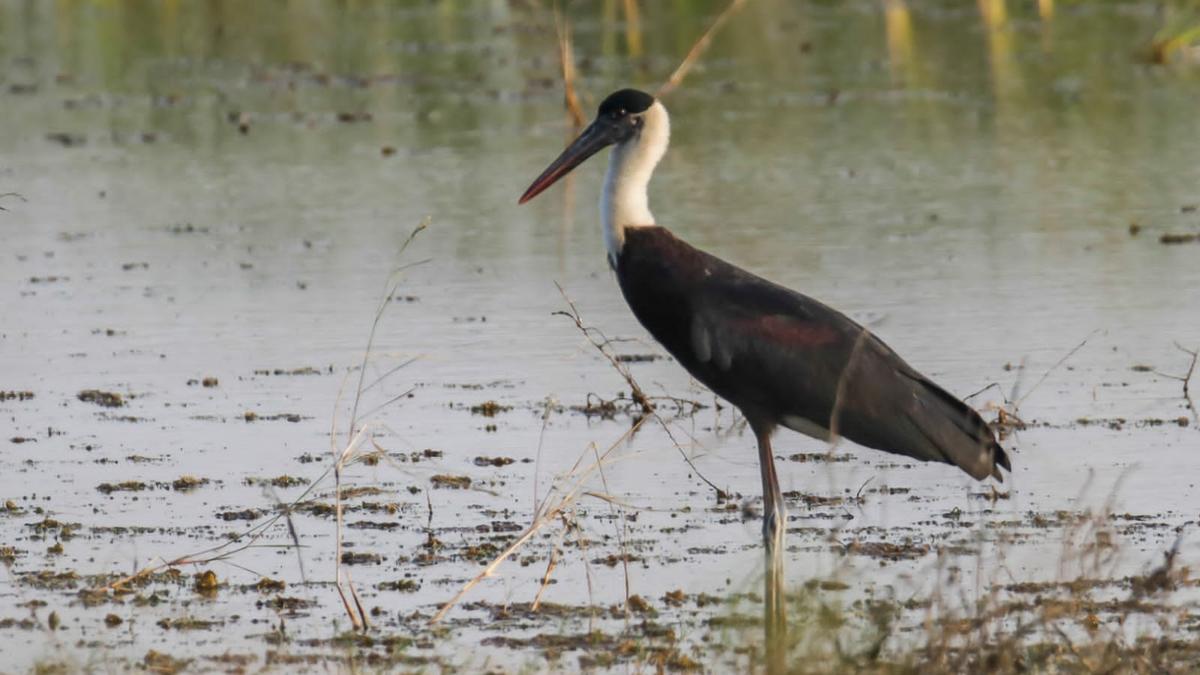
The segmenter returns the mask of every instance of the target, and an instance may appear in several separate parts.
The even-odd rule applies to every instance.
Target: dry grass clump
[[[1112,523],[1120,519],[1105,511],[1080,515],[1065,524],[1057,581],[1005,583],[999,579],[966,581],[960,571],[965,559],[940,556],[932,591],[902,599],[867,598],[845,603],[826,590],[846,590],[846,578],[830,586],[819,579],[794,587],[787,595],[786,673],[1007,673],[1030,672],[1089,673],[1193,673],[1200,660],[1200,608],[1195,600],[1200,583],[1178,559],[1178,541],[1145,574],[1119,577],[1111,574],[1120,555],[1119,539]],[[762,644],[760,622],[741,622],[738,634],[724,646],[732,652],[749,651],[752,663],[760,664],[772,645]],[[1003,547],[987,556],[986,567],[1007,575]]]

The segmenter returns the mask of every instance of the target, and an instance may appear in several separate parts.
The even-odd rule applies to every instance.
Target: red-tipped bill
[[[614,143],[620,138],[620,130],[618,126],[597,120],[590,125],[561,153],[529,187],[520,198],[518,203],[523,204],[538,195],[587,159],[605,147]]]

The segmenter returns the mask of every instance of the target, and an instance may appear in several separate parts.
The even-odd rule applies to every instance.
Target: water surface
[[[415,260],[380,324],[367,382],[413,356],[418,359],[366,393],[360,413],[413,390],[376,413],[377,441],[393,461],[351,469],[347,482],[383,491],[350,500],[348,550],[378,554],[381,562],[352,567],[354,581],[384,634],[412,636],[411,663],[546,667],[541,651],[491,640],[578,627],[569,620],[496,620],[492,603],[531,603],[562,526],[553,526],[471,593],[438,640],[428,639],[427,618],[530,520],[534,502],[595,443],[602,451],[622,437],[632,417],[598,418],[572,410],[629,389],[565,317],[556,281],[622,354],[665,356],[630,316],[605,262],[596,209],[603,158],[525,208],[515,199],[574,132],[562,108],[553,14],[510,3],[0,3],[0,193],[0,272],[0,390],[33,394],[0,402],[0,497],[13,503],[0,522],[9,565],[0,596],[1,636],[14,669],[44,661],[140,663],[151,648],[216,668],[226,652],[263,666],[289,655],[343,662],[331,638],[350,626],[330,582],[335,558],[333,519],[320,512],[295,516],[299,553],[281,523],[256,547],[94,604],[78,590],[218,543],[251,524],[222,518],[296,498],[305,487],[264,489],[256,480],[286,475],[315,481],[344,442],[357,366],[390,271]],[[788,573],[795,582],[833,575],[850,581],[845,598],[922,593],[947,564],[982,582],[1040,580],[1094,573],[1059,558],[1070,527],[1046,514],[1110,508],[1123,538],[1106,575],[1143,573],[1197,518],[1200,436],[1178,381],[1200,341],[1200,244],[1162,245],[1161,235],[1200,233],[1198,70],[1148,65],[1142,51],[1162,22],[1153,5],[1135,2],[1056,6],[1049,16],[1017,3],[799,3],[759,1],[739,13],[668,105],[673,145],[652,186],[657,219],[696,245],[838,307],[868,325],[915,366],[961,396],[995,385],[971,400],[992,420],[1007,397],[1030,427],[1009,438],[1015,469],[998,502],[957,471],[840,445],[849,462],[781,461],[781,481],[793,497]],[[709,407],[671,422],[692,469],[659,425],[648,423],[589,486],[630,507],[584,498],[544,601],[602,609],[644,595],[694,659],[731,666],[694,636],[728,605],[671,607],[666,591],[722,596],[755,590],[761,576],[756,503],[759,477],[751,434],[670,359],[632,362],[631,372],[651,394],[695,400]],[[581,93],[589,111],[612,88],[658,86],[724,4],[645,5],[634,24],[617,2],[570,8]],[[904,560],[878,559],[854,546],[881,542],[926,549]],[[775,443],[780,458],[826,450],[810,439],[782,433]],[[225,586],[214,598],[193,592],[190,574],[212,568]],[[78,398],[87,389],[120,393],[127,405],[109,410]],[[471,476],[473,490],[433,489],[436,474]],[[290,584],[282,594],[246,590],[262,575]],[[401,257],[398,249],[424,217],[432,223]],[[211,481],[188,492],[170,487],[182,475]],[[192,631],[172,628],[182,617],[218,622]],[[736,497],[721,504],[696,471]],[[600,630],[620,633],[629,623],[601,615]],[[99,491],[129,480],[146,483],[145,491]],[[478,466],[475,457],[513,458],[506,467]],[[494,418],[471,411],[489,400],[502,406]],[[840,504],[801,496],[865,499]],[[416,589],[383,586],[407,578]]]

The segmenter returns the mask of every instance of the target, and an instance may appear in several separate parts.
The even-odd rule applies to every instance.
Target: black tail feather
[[[930,416],[912,420],[922,435],[944,457],[944,461],[957,465],[975,477],[981,479],[991,476],[1002,482],[1003,476],[1000,469],[1011,472],[1011,463],[1008,454],[996,439],[994,432],[974,409],[933,382],[917,373],[905,373],[918,387],[919,394],[932,395],[928,399],[921,397],[929,408]],[[978,448],[985,448],[989,459],[986,467],[979,464]],[[948,423],[959,433],[948,432],[943,425]]]

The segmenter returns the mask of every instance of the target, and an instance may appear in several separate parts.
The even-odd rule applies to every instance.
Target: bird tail
[[[962,401],[923,376],[915,373],[908,376],[914,380],[916,401],[921,414],[910,415],[909,421],[945,462],[956,465],[979,481],[991,476],[1003,482],[1002,469],[1011,472],[1011,464],[1007,453],[997,440],[993,431],[976,411]]]

